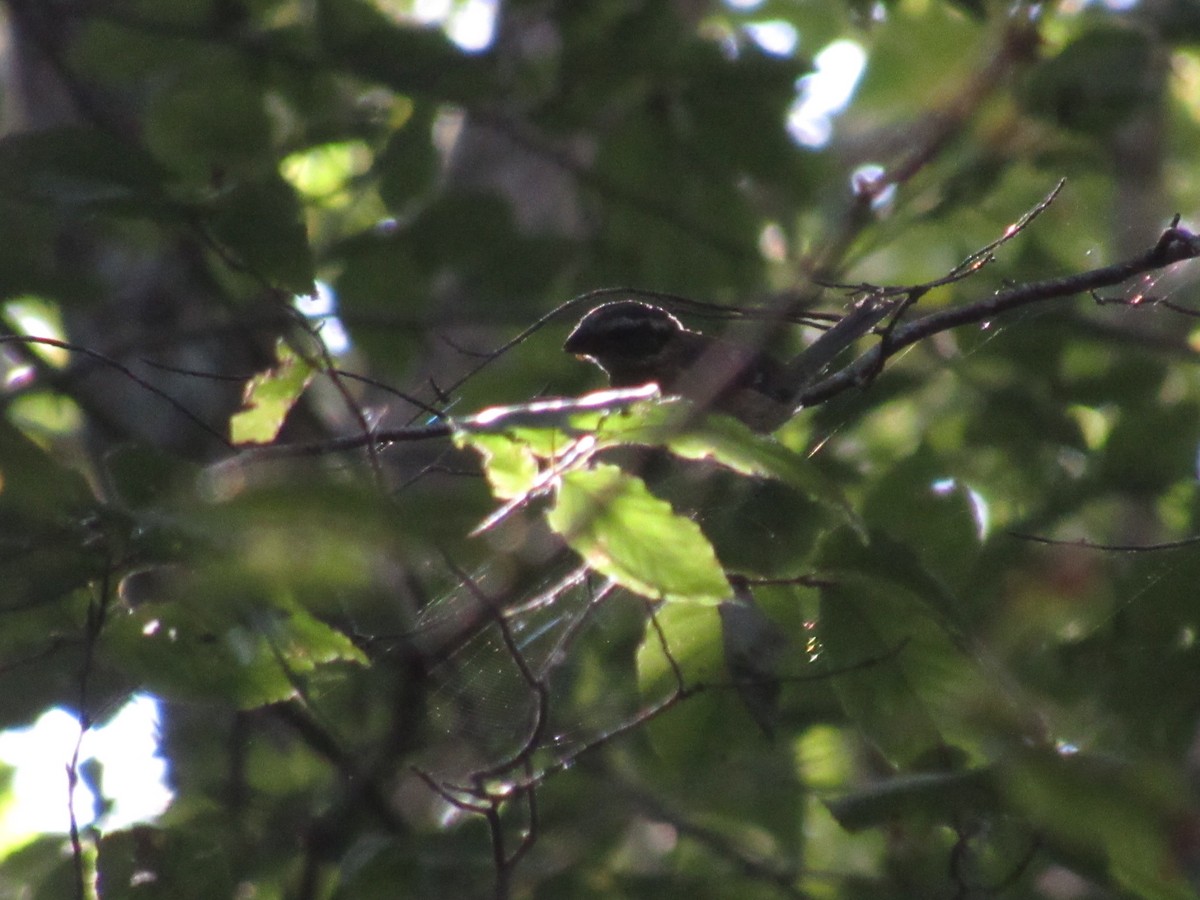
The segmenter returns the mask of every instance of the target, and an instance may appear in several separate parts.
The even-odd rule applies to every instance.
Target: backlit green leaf
[[[715,604],[727,599],[731,591],[713,549],[696,524],[674,513],[669,504],[653,496],[642,481],[610,465],[601,465],[589,470],[568,472],[561,477],[554,508],[547,515],[550,526],[597,570],[635,592],[650,598]]]
[[[277,345],[277,366],[257,375],[247,383],[242,410],[232,416],[230,422],[231,441],[236,444],[268,444],[275,439],[287,416],[313,377],[313,368],[281,340]]]

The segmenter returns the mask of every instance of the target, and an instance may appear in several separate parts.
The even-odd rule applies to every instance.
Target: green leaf
[[[1054,121],[1066,128],[1092,134],[1107,133],[1118,127],[1153,99],[1157,77],[1154,71],[1153,49],[1148,35],[1137,29],[1105,25],[1088,31],[1066,46],[1058,55],[1044,62],[1032,72],[1025,87],[1025,103],[1031,111]]]
[[[276,346],[277,366],[253,377],[246,385],[242,410],[232,416],[230,422],[231,441],[235,444],[268,444],[275,440],[286,418],[313,377],[314,369],[281,339]]]
[[[1177,481],[1192,481],[1195,476],[1197,441],[1200,437],[1200,409],[1196,402],[1184,401],[1153,406],[1138,405],[1122,411],[1104,445],[1100,460],[1100,474],[1105,482],[1125,491],[1149,494],[1162,491]]]
[[[939,623],[931,618],[924,603],[904,589],[885,581],[849,573],[837,573],[836,580],[822,588],[818,631],[821,641],[821,656],[836,676],[831,680],[849,718],[885,756],[899,766],[911,766],[924,759],[935,762],[948,746],[947,727],[955,723],[956,700],[962,695],[963,659]]]
[[[738,600],[720,603],[718,607],[722,632],[722,643],[726,668],[747,711],[767,736],[772,736],[779,721],[779,698],[782,687],[781,668],[789,643],[787,633],[755,604],[748,591],[739,590]]]
[[[0,518],[10,514],[57,517],[65,512],[85,510],[96,505],[86,481],[79,473],[64,465],[5,419],[0,419]]]
[[[909,593],[922,603],[925,617],[935,622],[949,634],[957,635],[964,619],[962,603],[937,575],[929,571],[921,558],[911,546],[885,532],[872,531],[864,544],[859,534],[841,528],[827,535],[820,549],[820,565],[825,569],[853,572],[878,578]]]
[[[104,634],[104,645],[110,653],[112,662],[150,690],[171,698],[228,702],[243,710],[286,700],[295,694],[294,678],[333,661],[366,664],[366,659],[348,638],[297,608],[286,611],[243,611],[240,622],[231,622],[226,610],[202,608],[204,598],[197,594],[189,602],[149,603],[114,621]]]
[[[884,780],[826,802],[827,806],[842,827],[852,831],[885,826],[901,821],[911,821],[915,818],[928,823],[951,824],[958,822],[963,813],[977,814],[998,809],[1000,805],[995,771],[991,769],[973,769],[959,772],[940,772],[907,774]]]
[[[386,84],[403,93],[420,93],[460,100],[476,97],[486,86],[487,63],[485,59],[463,53],[440,30],[426,27],[397,26],[376,4],[357,0],[322,0],[319,21],[323,48],[339,66],[368,79]]]
[[[1185,807],[1190,793],[1173,772],[1146,764],[1134,765],[1116,759],[1084,754],[1059,754],[1041,750],[1026,750],[1002,767],[1004,791],[1046,836],[1053,847],[1073,862],[1081,857],[1107,869],[1113,879],[1137,896],[1179,900],[1196,897],[1175,856],[1182,834],[1173,834],[1170,825],[1189,829]]]
[[[546,514],[552,528],[595,569],[635,592],[649,598],[715,604],[729,598],[731,590],[712,547],[694,522],[675,514],[669,504],[653,496],[640,479],[627,475],[615,466],[601,465],[589,470],[568,472],[561,477],[554,508]]]
[[[271,160],[269,153],[271,124],[268,118],[263,90],[249,67],[228,54],[217,59],[199,61],[177,75],[173,83],[154,98],[146,122],[146,143],[159,161],[183,174],[206,180],[216,174],[260,174]]]
[[[801,456],[769,436],[756,433],[740,421],[724,415],[711,415],[692,421],[694,409],[688,401],[676,399],[636,407],[626,415],[605,417],[596,430],[596,437],[604,447],[625,444],[664,445],[683,459],[710,461],[746,476],[777,480],[838,512],[848,524],[859,527],[848,501],[827,476]]]
[[[162,193],[166,175],[164,169],[138,146],[122,141],[103,131],[73,126],[12,135],[0,140],[0,195],[72,207],[105,208],[146,213],[160,210],[166,205]]]
[[[501,500],[509,500],[524,496],[533,487],[539,471],[536,454],[527,444],[514,435],[470,433],[460,431],[455,437],[459,446],[468,445],[480,453],[485,473],[494,496]]]
[[[391,137],[374,164],[380,178],[379,195],[389,209],[398,212],[404,210],[412,200],[427,191],[433,186],[438,170],[438,156],[432,137],[432,109],[423,106],[418,113],[403,124]]]
[[[751,42],[741,48],[735,63],[714,44],[696,42],[682,61],[679,81],[685,88],[678,100],[681,119],[691,125],[677,136],[686,141],[696,154],[713,165],[734,168],[752,175],[777,180],[787,191],[805,185],[804,179],[780,177],[797,174],[795,167],[804,162],[782,124],[790,104],[795,101],[797,80],[811,67],[802,59],[771,55]],[[756,141],[745,141],[746,134],[756,134]]]
[[[665,653],[656,632],[648,632],[637,650],[638,680],[642,695],[649,704],[670,695],[678,688],[675,665],[682,671],[688,684],[729,681],[725,665],[721,620],[718,611],[710,607],[691,604],[670,604],[656,611],[657,626],[669,650],[669,656]],[[697,746],[696,734],[708,733],[733,717],[741,717],[749,728],[749,721],[733,691],[704,691],[652,723],[651,734],[658,751],[670,759],[689,760],[714,748]]]
[[[236,260],[238,264],[280,288],[298,294],[307,294],[313,291],[313,259],[302,217],[301,208],[293,188],[281,176],[273,176],[263,181],[243,183],[221,196],[214,206],[201,212],[212,234]]]
[[[987,18],[987,9],[985,0],[945,0],[949,5],[963,11],[973,18],[983,21]]]
[[[199,466],[184,461],[162,449],[152,446],[128,444],[118,446],[104,456],[105,471],[115,495],[124,507],[152,509],[159,508],[175,493],[188,491],[199,474]],[[138,529],[141,534],[158,529],[143,524]]]
[[[896,465],[875,482],[862,507],[862,513],[872,530],[872,537],[881,530],[891,537],[886,542],[912,558],[912,565],[920,566],[928,577],[936,579],[943,591],[964,586],[982,547],[980,511],[981,499],[945,470],[946,461],[927,448],[922,449]]]
[[[182,822],[176,821],[165,827],[137,826],[132,829],[105,833],[98,843],[97,876],[103,896],[115,898],[178,898],[182,900],[198,900],[205,897],[233,896],[238,889],[229,844],[236,839],[225,818],[216,810],[207,810],[202,814]]]

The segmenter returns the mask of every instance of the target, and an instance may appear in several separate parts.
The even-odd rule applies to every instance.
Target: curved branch
[[[906,324],[897,324],[884,334],[882,341],[849,365],[805,391],[799,396],[800,406],[813,406],[845,390],[868,382],[877,375],[886,361],[904,348],[933,335],[960,326],[983,322],[1026,305],[1074,296],[1121,284],[1136,276],[1165,268],[1176,263],[1200,257],[1200,237],[1179,226],[1177,218],[1163,233],[1154,247],[1128,260],[1085,272],[1018,285],[995,292],[992,296],[977,302],[931,313]],[[923,286],[908,290],[912,292],[923,291]],[[902,288],[887,293],[905,293]]]

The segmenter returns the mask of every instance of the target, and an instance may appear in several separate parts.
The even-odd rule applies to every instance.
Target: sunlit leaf
[[[722,415],[695,416],[692,405],[683,400],[671,400],[636,408],[630,416],[611,416],[602,421],[595,434],[602,445],[637,444],[664,444],[675,454],[685,459],[710,461],[746,476],[775,479],[840,513],[850,525],[857,523],[849,504],[833,482],[801,456],[770,437],[756,433],[738,420]]]
[[[246,385],[242,410],[232,416],[230,422],[231,441],[236,444],[266,444],[274,441],[287,416],[313,377],[314,369],[282,340],[276,344],[277,363],[275,367],[252,378]]]
[[[601,465],[589,470],[568,472],[561,477],[554,506],[547,514],[550,525],[597,570],[635,592],[650,598],[716,604],[729,597],[730,589],[712,548],[696,524],[675,514],[668,503],[653,496],[642,481],[610,465]]]
[[[106,634],[106,646],[125,672],[139,678],[150,690],[171,698],[227,702],[243,710],[289,699],[296,691],[295,677],[312,672],[317,666],[338,661],[364,664],[365,658],[349,639],[296,608],[284,613],[262,611],[234,623],[224,612],[197,609],[195,603],[148,604],[114,622]]]
[[[679,690],[676,665],[686,684],[729,682],[723,654],[720,616],[715,608],[690,604],[668,604],[656,612],[657,625],[663,637],[660,643],[658,630],[650,630],[638,648],[637,657],[638,680],[645,703],[660,701]],[[694,739],[697,734],[721,730],[732,718],[741,720],[749,731],[755,729],[735,692],[714,690],[691,697],[657,719],[650,727],[650,734],[658,752],[667,760],[693,760],[699,755],[720,756],[725,750]]]
[[[514,436],[503,434],[480,434],[471,437],[470,443],[481,454],[485,473],[494,496],[502,500],[512,499],[525,495],[533,486],[538,473],[537,459],[529,446]]]

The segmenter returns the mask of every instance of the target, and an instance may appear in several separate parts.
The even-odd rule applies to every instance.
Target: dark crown
[[[617,355],[626,357],[639,358],[657,353],[675,335],[685,330],[679,320],[662,308],[638,301],[624,300],[601,305],[588,312],[573,330],[564,345],[564,350],[575,355],[600,357]]]

